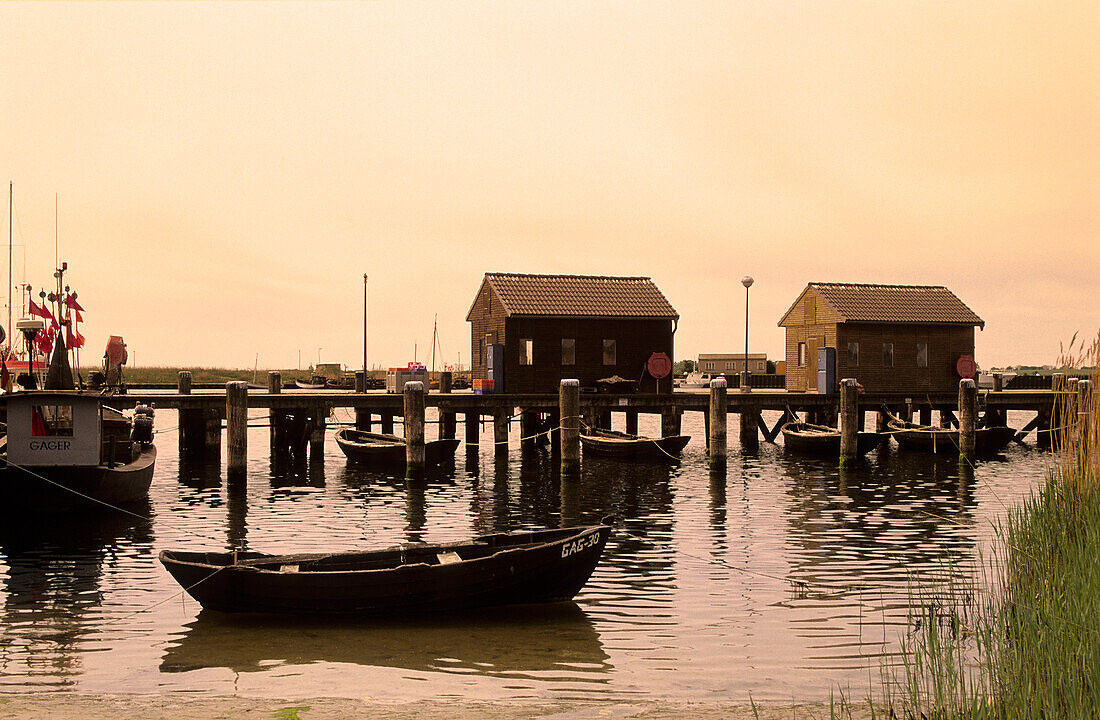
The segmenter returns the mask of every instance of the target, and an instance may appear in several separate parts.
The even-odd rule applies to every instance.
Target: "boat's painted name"
[[[29,449],[37,451],[41,450],[52,451],[66,451],[70,449],[71,445],[71,441],[67,440],[32,440],[29,444]]]
[[[562,554],[561,558],[566,558],[576,553],[595,546],[598,544],[600,535],[596,532],[589,535],[567,543],[563,545]]]

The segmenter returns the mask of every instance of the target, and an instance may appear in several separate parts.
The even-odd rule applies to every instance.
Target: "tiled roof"
[[[807,288],[813,288],[819,298],[833,308],[844,322],[920,323],[976,325],[984,328],[985,323],[950,290],[942,286],[924,286],[824,283],[810,283]]]
[[[505,309],[506,315],[520,315],[578,317],[600,316],[605,317],[679,318],[678,314],[649,277],[623,277],[487,273],[485,279],[495,291]]]

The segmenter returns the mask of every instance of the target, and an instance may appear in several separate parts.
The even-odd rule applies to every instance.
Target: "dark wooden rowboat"
[[[162,551],[158,558],[175,579],[204,608],[226,612],[240,612],[312,615],[337,614],[374,615],[445,613],[503,605],[569,601],[588,580],[610,535],[610,526],[595,526],[480,536],[468,541],[445,544],[410,544],[376,551],[318,554],[266,555],[254,552],[224,553]]]
[[[900,448],[940,454],[959,455],[959,429],[930,426],[925,426],[899,420],[892,420],[888,425],[892,435],[897,441]],[[1005,426],[986,427],[975,430],[975,454],[979,456],[988,456],[996,454],[1015,438],[1016,431],[1012,428]]]
[[[784,447],[789,451],[807,454],[828,455],[835,457],[839,456],[841,435],[838,429],[827,426],[801,422],[788,422],[781,429],[784,439]],[[857,433],[857,454],[862,455],[868,453],[889,437],[886,433],[881,433],[861,431]]]
[[[404,438],[394,435],[368,432],[345,428],[337,432],[335,436],[337,443],[348,459],[357,462],[389,467],[396,466],[404,466],[406,462],[406,442]],[[459,443],[458,439],[440,439],[425,442],[425,463],[429,466],[438,465],[453,458]]]
[[[676,460],[690,439],[690,436],[682,435],[659,438],[652,438],[615,431],[590,428],[579,436],[584,453],[625,459],[666,461]]]

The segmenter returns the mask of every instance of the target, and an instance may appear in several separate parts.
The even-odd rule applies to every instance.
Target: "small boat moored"
[[[366,432],[344,427],[336,433],[335,438],[338,445],[349,460],[362,463],[388,467],[404,466],[406,462],[406,442],[404,438],[396,435]],[[438,465],[452,459],[459,444],[458,439],[440,439],[425,442],[425,463],[429,466]]]
[[[941,454],[958,455],[960,446],[959,429],[920,425],[896,419],[890,421],[888,425],[890,432],[902,449]],[[994,426],[975,430],[975,454],[979,456],[991,456],[1000,451],[1014,439],[1016,432],[1013,428],[1005,426]]]
[[[504,605],[570,601],[589,578],[611,533],[610,525],[593,526],[480,536],[464,542],[440,544],[409,544],[376,551],[272,555],[250,552],[207,552],[161,551],[159,560],[179,584],[206,609],[221,611],[305,615],[398,615],[457,612]]]
[[[796,421],[786,423],[781,429],[786,450],[798,453],[839,456],[841,435],[839,430],[828,426]],[[862,455],[869,452],[889,437],[888,434],[862,431],[857,433],[857,454]]]
[[[680,435],[657,438],[652,438],[615,431],[592,428],[588,428],[580,434],[580,440],[585,454],[591,454],[626,459],[660,461],[678,460],[680,455],[691,436]]]

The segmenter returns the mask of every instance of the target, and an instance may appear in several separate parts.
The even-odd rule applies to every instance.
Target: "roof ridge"
[[[932,289],[948,289],[943,285],[920,285],[900,284],[878,283],[856,283],[834,282],[810,282],[808,285],[818,287],[824,286],[835,287],[865,287],[888,288]]]
[[[560,278],[583,279],[608,280],[635,280],[652,281],[651,277],[645,276],[620,276],[598,275],[562,274],[517,273],[511,272],[485,272],[486,277],[514,277],[537,278]]]

